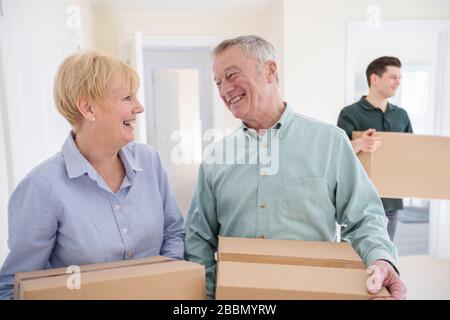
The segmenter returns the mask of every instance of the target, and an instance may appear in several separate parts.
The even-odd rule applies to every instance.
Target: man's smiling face
[[[269,84],[265,75],[263,64],[257,60],[247,57],[238,46],[233,46],[220,53],[214,57],[213,66],[214,77],[220,96],[228,109],[232,112],[233,116],[244,121],[257,118],[258,106],[264,105],[264,100],[267,95]]]

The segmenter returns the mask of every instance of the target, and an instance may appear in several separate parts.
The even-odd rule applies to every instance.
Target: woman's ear
[[[91,121],[95,121],[95,113],[93,105],[91,100],[83,97],[79,97],[77,100],[76,104],[77,108],[81,114],[86,120]]]
[[[277,66],[275,61],[271,60],[270,60],[266,62],[266,73],[268,82],[271,83],[274,81],[277,81]]]

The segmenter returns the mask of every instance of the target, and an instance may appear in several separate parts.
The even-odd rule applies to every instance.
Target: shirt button
[[[278,132],[278,138],[281,139],[282,137],[282,136],[281,132]]]
[[[120,210],[120,205],[118,204],[117,203],[114,207],[114,209],[118,210],[119,208]]]
[[[267,204],[264,203],[260,204],[261,209],[262,208],[265,208],[267,206],[265,205]]]
[[[262,143],[261,146],[263,148],[267,148],[267,143]]]
[[[127,228],[123,228],[122,230],[122,234],[125,234],[123,235],[127,234],[128,231]]]
[[[266,176],[267,175],[266,171],[261,171],[261,176]]]
[[[131,257],[133,255],[131,251],[128,251],[127,254],[128,257]]]

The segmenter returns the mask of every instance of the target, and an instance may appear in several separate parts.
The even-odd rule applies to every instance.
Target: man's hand
[[[372,152],[376,150],[381,144],[381,139],[378,137],[374,135],[376,131],[375,129],[369,129],[365,131],[364,131],[361,137],[356,139],[352,140],[352,145],[354,150],[356,154],[360,152],[360,151],[367,152]]]
[[[376,260],[372,265],[368,267],[367,272],[372,275],[367,279],[367,288],[369,293],[375,294],[379,292],[383,286],[391,293],[391,297],[385,298],[374,298],[376,299],[397,300],[401,300],[406,299],[406,288],[400,278],[400,277],[390,263],[386,261],[382,260]]]

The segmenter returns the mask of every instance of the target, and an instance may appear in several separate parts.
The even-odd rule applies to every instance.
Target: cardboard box
[[[364,168],[382,198],[397,198],[408,197],[430,199],[439,199],[450,200],[450,137],[390,132],[376,132],[377,136],[381,138],[382,144],[375,152],[360,152],[358,156]],[[360,137],[363,132],[352,132],[353,139]]]
[[[219,237],[216,299],[242,299],[246,300],[261,299],[369,299],[375,297],[386,297],[390,295],[384,287],[377,295],[372,295],[367,292],[366,283],[369,276],[366,272],[366,266],[349,243],[340,243],[292,240],[278,240],[243,238]]]
[[[197,300],[206,299],[205,274],[204,266],[190,262],[170,259],[162,256],[158,256],[141,259],[126,260],[100,264],[95,264],[80,266],[80,289],[69,289],[68,282],[72,283],[74,274],[66,273],[66,268],[51,269],[31,272],[17,273],[15,277],[14,298],[19,299],[48,300],[80,300],[103,299],[108,300],[113,299],[122,300],[135,299],[176,300],[180,299]]]

